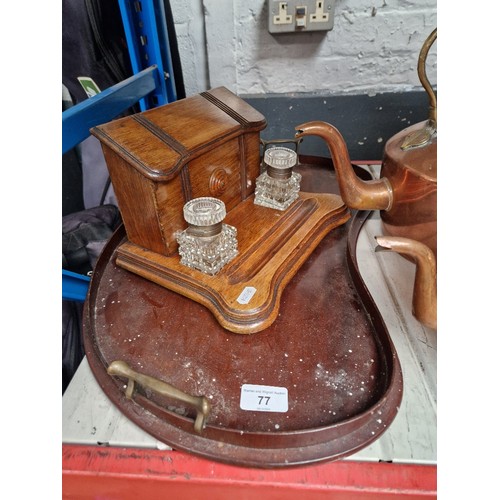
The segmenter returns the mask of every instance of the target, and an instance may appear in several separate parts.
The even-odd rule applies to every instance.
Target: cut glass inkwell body
[[[185,204],[183,209],[184,217],[189,227],[176,236],[179,247],[179,253],[181,257],[181,264],[198,270],[210,275],[215,275],[238,254],[237,231],[235,227],[222,223],[226,215],[225,204],[221,200],[209,197],[200,197],[192,200]]]
[[[256,179],[255,200],[255,204],[280,210],[285,210],[297,199],[300,189],[301,175],[292,171],[297,162],[297,155],[295,151],[284,147],[273,147],[266,150],[264,156],[264,162],[267,169]]]

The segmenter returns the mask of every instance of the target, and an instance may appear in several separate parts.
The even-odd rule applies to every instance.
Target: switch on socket
[[[268,29],[271,34],[296,32],[327,31],[333,29],[333,18],[334,0],[290,0],[286,1],[272,0],[268,0]]]

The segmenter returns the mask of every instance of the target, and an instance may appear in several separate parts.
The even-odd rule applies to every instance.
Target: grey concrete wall
[[[437,25],[437,0],[336,0],[334,7],[334,29],[327,32],[299,33],[272,35],[267,30],[267,0],[170,0],[179,41],[187,94],[191,95],[222,84],[239,95],[309,93],[325,95],[352,94],[370,94],[413,91],[421,88],[416,69],[419,51],[425,39]],[[433,84],[436,80],[437,66],[437,41],[429,53],[427,65],[428,77]]]

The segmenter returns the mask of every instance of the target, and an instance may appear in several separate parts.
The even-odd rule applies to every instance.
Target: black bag
[[[113,233],[121,223],[121,216],[117,207],[113,205],[105,205],[74,213],[63,217],[62,232],[62,268],[80,274],[86,275],[92,271],[103,248]],[[81,327],[82,321],[83,304],[73,301],[62,300],[62,393],[66,389],[84,356]]]
[[[62,0],[62,82],[70,92],[74,103],[78,103],[88,98],[88,95],[78,78],[83,77],[91,78],[101,91],[125,79],[132,74],[127,46],[125,40],[124,29],[117,0]]]
[[[113,205],[104,205],[67,215],[62,218],[62,268],[73,272],[86,275],[92,270],[104,246],[114,231],[121,224],[121,216],[117,207]]]

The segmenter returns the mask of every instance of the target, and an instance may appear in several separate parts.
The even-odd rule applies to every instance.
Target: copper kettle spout
[[[415,318],[424,325],[430,328],[436,329],[437,325],[437,265],[435,256],[428,246],[418,241],[400,237],[393,237],[377,236],[376,240],[378,244],[374,251],[382,251],[386,250],[393,251],[409,257],[416,263],[416,271],[413,292],[413,298],[412,307]]]
[[[390,210],[393,202],[393,190],[389,181],[384,177],[378,180],[364,181],[357,177],[352,167],[346,143],[337,128],[327,122],[319,121],[311,121],[296,127],[296,138],[315,135],[324,139],[327,144],[336,169],[341,197],[349,208],[363,210]]]

